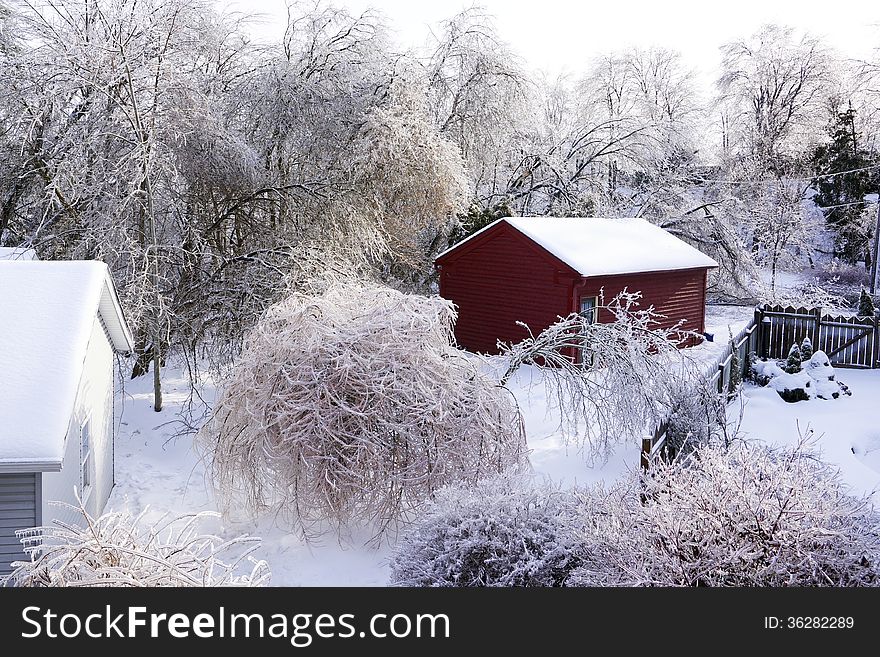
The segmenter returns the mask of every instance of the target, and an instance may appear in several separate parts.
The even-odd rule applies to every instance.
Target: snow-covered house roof
[[[18,247],[0,247],[0,260],[37,260],[36,252],[33,249]]]
[[[107,265],[93,261],[17,261],[0,261],[0,392],[0,471],[32,466],[32,470],[51,470],[60,468],[64,450],[64,443],[74,406],[95,317],[99,318],[115,352],[133,351],[133,340],[124,318]]]
[[[660,227],[639,218],[507,217],[496,221],[439,255],[439,259],[501,223],[505,222],[585,277],[618,274],[718,267],[716,261]]]

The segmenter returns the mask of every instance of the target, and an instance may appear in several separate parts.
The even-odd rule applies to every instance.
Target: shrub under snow
[[[757,383],[770,386],[787,402],[806,401],[815,398],[829,400],[852,394],[848,387],[836,379],[836,373],[824,351],[819,350],[811,353],[810,358],[802,363],[798,358],[796,370],[791,365],[792,361],[791,354],[784,367],[781,361],[767,360],[756,360],[752,365],[754,377]],[[792,352],[797,347],[793,345]]]
[[[393,559],[392,584],[422,586],[873,586],[880,584],[880,519],[868,500],[848,495],[838,473],[800,445],[792,449],[777,449],[739,441],[726,450],[720,443],[703,446],[671,465],[658,461],[640,483],[633,479],[610,488],[556,490],[548,485],[533,487],[513,479],[485,483],[473,490],[442,490],[421,521],[402,540]]]
[[[318,297],[294,296],[272,307],[247,338],[242,355],[222,389],[213,416],[200,433],[200,443],[208,454],[216,488],[230,508],[237,506],[250,510],[273,508],[286,516],[293,526],[307,533],[324,529],[326,523],[369,525],[382,530],[420,506],[439,488],[458,481],[469,485],[522,463],[525,457],[522,421],[512,394],[479,370],[480,362],[455,349],[452,331],[455,314],[451,303],[438,297],[407,295],[387,288],[337,284]]]
[[[451,488],[442,490],[417,525],[402,537],[392,561],[392,584],[406,586],[561,586],[578,562],[571,532],[575,501],[569,493],[557,490],[547,483],[534,486],[516,479],[500,478],[484,482],[474,488]]]
[[[63,524],[20,532],[32,556],[31,562],[15,562],[16,568],[9,578],[10,585],[34,587],[99,587],[104,586],[171,587],[260,586],[268,584],[271,575],[266,561],[256,561],[249,555],[259,547],[259,539],[244,537],[227,540],[199,532],[199,524],[206,518],[218,514],[202,513],[162,519],[155,523],[146,523],[143,513],[135,518],[127,513],[108,513],[93,519],[81,506],[82,526]]]
[[[848,495],[836,471],[804,449],[803,443],[794,449],[781,450],[739,442],[728,451],[716,446],[703,447],[692,459],[672,465],[657,464],[645,481],[647,501],[641,505],[638,493],[621,487],[609,495],[593,492],[582,493],[581,566],[571,575],[570,585],[610,586],[876,586],[880,581],[880,519],[867,500]]]

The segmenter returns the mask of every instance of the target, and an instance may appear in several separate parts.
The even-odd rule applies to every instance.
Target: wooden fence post
[[[653,445],[653,437],[644,437],[642,440],[642,444],[640,461],[640,465],[643,472],[645,472],[649,469],[650,459],[650,455]]]
[[[873,351],[872,355],[873,357],[871,365],[874,368],[880,367],[880,315],[875,310],[873,334]]]
[[[761,316],[760,331],[761,357],[764,359],[769,359],[771,336],[771,319],[765,315],[762,310]]]
[[[763,346],[763,332],[762,317],[763,319],[762,305],[758,304],[755,309],[754,316],[755,335],[754,340],[754,350],[759,357],[763,356],[762,352]]]
[[[821,339],[821,335],[822,307],[813,308],[814,324],[811,339],[813,347],[813,352],[821,349],[820,341]]]
[[[718,393],[722,395],[725,391],[724,377],[725,373],[725,368],[723,362],[718,365],[719,374],[718,381]]]

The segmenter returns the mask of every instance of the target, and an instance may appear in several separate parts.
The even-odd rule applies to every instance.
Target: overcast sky
[[[716,0],[604,0],[600,2],[564,0],[482,0],[479,4],[495,17],[500,36],[520,54],[531,68],[543,70],[551,74],[582,72],[591,58],[601,53],[634,45],[644,47],[655,45],[678,49],[706,83],[714,79],[719,60],[718,45],[753,33],[763,24],[773,22],[783,24],[824,37],[827,43],[848,57],[865,60],[880,43],[880,3],[863,0],[799,0],[746,0],[723,2]],[[475,3],[462,0],[334,0],[333,4],[357,13],[371,7],[385,14],[402,47],[423,45],[430,27]],[[256,29],[262,37],[276,38],[282,34],[286,13],[285,0],[229,0],[230,4],[266,15],[263,24]]]

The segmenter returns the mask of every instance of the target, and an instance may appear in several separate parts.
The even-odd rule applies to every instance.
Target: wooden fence
[[[756,312],[756,321],[760,322],[760,347],[757,351],[762,358],[785,358],[794,342],[800,344],[805,337],[809,337],[815,350],[825,351],[834,367],[863,369],[880,367],[880,317],[847,317],[822,314],[821,309],[814,309],[774,306],[759,306]]]
[[[731,341],[705,373],[706,380],[720,394],[733,395],[736,391],[732,381],[741,381],[747,375],[748,355],[753,352],[762,358],[785,359],[792,345],[796,342],[800,345],[805,337],[809,337],[815,351],[823,350],[836,368],[880,368],[880,318],[832,316],[823,314],[821,309],[812,309],[761,305],[756,308],[753,319]],[[643,470],[647,470],[652,460],[662,456],[667,424],[663,421],[652,435],[643,438],[640,462]],[[734,367],[739,369],[740,377],[733,377]]]

